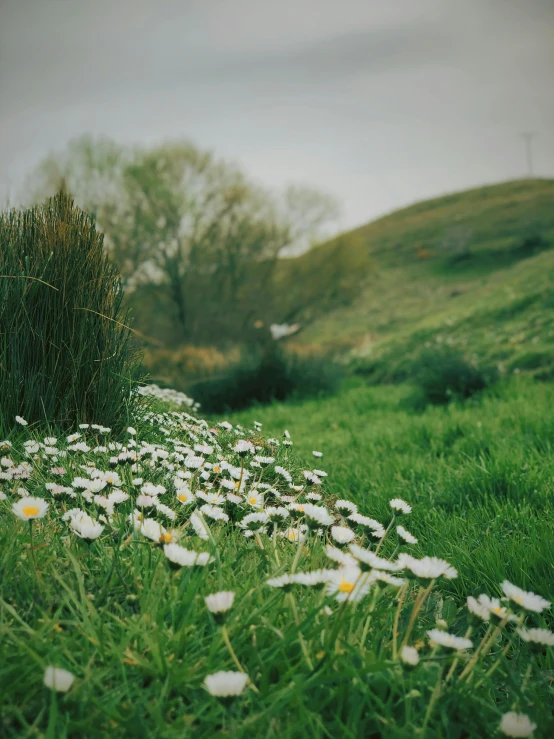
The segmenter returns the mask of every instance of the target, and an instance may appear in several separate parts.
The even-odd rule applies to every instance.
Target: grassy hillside
[[[427,342],[452,343],[505,364],[510,369],[548,365],[554,350],[554,298],[552,289],[554,269],[554,180],[521,180],[475,189],[416,204],[357,229],[315,249],[299,259],[283,261],[279,278],[284,285],[294,282],[295,274],[321,274],[324,269],[334,271],[338,242],[358,271],[366,272],[365,286],[358,298],[330,312],[323,311],[297,338],[305,344],[355,347],[358,354],[372,358],[388,353],[405,354],[416,350]]]

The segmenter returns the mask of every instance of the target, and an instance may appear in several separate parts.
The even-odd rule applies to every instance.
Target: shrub
[[[418,388],[417,396],[413,400],[418,404],[425,404],[443,405],[453,400],[464,400],[489,387],[498,379],[498,371],[493,367],[480,367],[470,361],[461,353],[447,347],[424,352],[413,362],[411,370],[411,378]]]
[[[225,375],[196,383],[190,389],[190,394],[201,406],[204,411],[217,413],[242,409],[255,404],[265,404],[275,400],[284,400],[291,397],[301,398],[335,392],[345,370],[329,357],[322,355],[301,356],[292,352],[288,353],[275,342],[261,347],[256,347],[243,351],[240,361],[231,366]]]
[[[14,209],[0,215],[0,425],[11,427],[16,413],[31,422],[43,421],[64,426],[93,421],[112,426],[124,423],[129,405],[135,402],[139,363],[122,303],[123,293],[117,269],[108,259],[103,249],[103,236],[96,231],[94,220],[74,206],[70,197],[62,192],[42,205],[21,211]]]

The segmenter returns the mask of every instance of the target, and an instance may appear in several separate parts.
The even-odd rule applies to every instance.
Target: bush
[[[446,405],[453,400],[464,400],[489,387],[498,379],[498,371],[493,367],[480,367],[466,359],[463,354],[453,349],[445,348],[430,350],[423,353],[412,363],[411,378],[418,388],[417,396],[413,400],[418,404]]]
[[[103,249],[103,236],[96,231],[94,221],[76,207],[66,194],[61,193],[42,205],[23,211],[15,209],[0,215],[0,426],[11,427],[16,413],[31,422],[43,421],[67,427],[82,422],[96,422],[114,427],[125,422],[129,405],[135,402],[139,363],[122,305],[123,293],[117,269],[108,259]]]
[[[233,365],[223,377],[216,377],[195,384],[189,389],[190,394],[201,406],[203,411],[217,413],[242,409],[255,404],[265,404],[275,400],[284,400],[291,397],[300,398],[332,393],[336,390],[340,380],[344,375],[344,369],[330,358],[322,355],[300,356],[298,354],[285,352],[278,343],[274,342],[263,347],[256,347],[243,352],[240,361]]]

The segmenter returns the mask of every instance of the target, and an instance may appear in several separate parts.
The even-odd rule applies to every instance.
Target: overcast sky
[[[408,203],[457,189],[523,176],[527,169],[522,131],[534,131],[534,170],[540,176],[554,176],[554,0],[0,0],[0,189],[16,191],[26,173],[46,154],[81,133],[105,134],[128,144],[186,137],[241,164],[256,179],[271,186],[300,181],[318,186],[338,196],[343,208],[341,227],[353,226]]]

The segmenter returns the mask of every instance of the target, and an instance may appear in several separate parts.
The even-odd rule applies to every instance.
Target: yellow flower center
[[[171,542],[173,538],[173,537],[170,533],[166,533],[161,535],[160,540],[161,541],[166,544]]]
[[[39,513],[39,509],[37,507],[33,506],[26,506],[23,510],[23,514],[28,517],[37,515]]]
[[[249,497],[249,502],[253,505],[254,505],[258,502],[257,499],[258,498],[252,497],[250,499]]]
[[[217,465],[216,464],[213,468],[213,470],[215,473],[219,473],[220,471],[220,467]]]
[[[296,535],[295,532],[289,532],[288,536],[289,540],[294,541],[296,539]]]
[[[183,502],[186,502],[188,498],[187,497],[185,494],[181,494],[177,497]]]
[[[237,481],[235,483],[235,487],[237,490],[240,486],[240,483],[241,482]]]
[[[491,610],[497,615],[501,615],[503,611],[504,610],[500,607],[495,607]]]
[[[304,512],[305,508],[304,505],[299,505],[297,510],[300,512]]]
[[[349,594],[353,592],[355,586],[354,583],[351,583],[347,581],[342,581],[339,586],[339,591],[345,593],[349,593]]]
[[[522,602],[522,600],[521,596],[518,596],[513,599],[519,604],[523,603]]]

